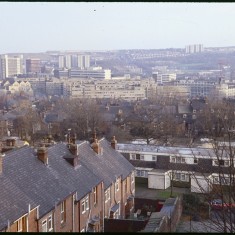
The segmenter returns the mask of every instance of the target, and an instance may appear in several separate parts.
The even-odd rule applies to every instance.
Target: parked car
[[[235,203],[231,203],[231,204],[223,202],[223,204],[221,199],[220,199],[215,199],[211,201],[211,208],[217,210],[222,210],[223,208],[226,209],[235,209]]]

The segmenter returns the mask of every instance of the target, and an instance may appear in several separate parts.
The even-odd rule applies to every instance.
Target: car
[[[231,203],[231,204],[224,202],[223,203],[221,199],[215,199],[213,200],[212,200],[210,204],[212,209],[218,210],[222,210],[223,208],[226,209],[235,209],[235,203]]]

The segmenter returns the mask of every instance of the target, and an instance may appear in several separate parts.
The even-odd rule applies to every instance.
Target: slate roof
[[[120,177],[125,178],[134,170],[134,166],[120,153],[111,148],[110,143],[104,138],[99,141],[100,146],[104,149],[102,154],[96,154],[90,146],[91,145],[87,142],[84,143],[79,146],[79,151],[81,159],[81,161],[87,168],[91,169],[93,173],[104,180],[104,187],[105,189],[110,186],[112,182],[116,181],[116,177]]]
[[[27,213],[28,211],[28,206],[30,203],[31,209],[34,208],[38,205],[32,201],[28,196],[23,193],[21,189],[14,184],[7,178],[3,175],[0,175],[0,183],[1,187],[0,194],[0,209],[0,230],[7,227],[9,222],[7,221],[12,222],[16,220],[21,216],[18,215],[23,215]]]
[[[32,202],[36,205],[40,205],[39,212],[40,217],[52,210],[59,201],[63,201],[66,197],[75,192],[77,192],[77,199],[79,200],[92,190],[90,189],[102,181],[87,168],[81,165],[80,167],[75,168],[66,161],[63,157],[65,154],[69,154],[66,144],[59,144],[53,146],[48,149],[48,156],[49,162],[48,166],[44,165],[40,160],[38,160],[34,149],[30,147],[24,147],[17,150],[14,150],[7,153],[3,160],[3,173],[2,175],[10,180],[11,184],[16,185],[20,188],[21,193],[30,197],[25,199],[24,203],[22,200],[22,206]],[[16,214],[12,206],[8,208],[8,213],[4,213],[11,219],[14,215],[19,218],[22,215],[19,209]],[[12,189],[11,196],[17,198],[18,191]],[[0,203],[2,208],[2,200],[7,198],[0,194]],[[11,199],[8,196],[9,202],[13,203]]]
[[[106,139],[98,141],[103,149],[103,154],[99,155],[94,152],[89,142],[83,142],[77,141],[79,165],[75,168],[63,158],[72,156],[67,147],[67,143],[59,143],[48,147],[48,165],[46,165],[38,159],[35,149],[29,146],[22,147],[14,150],[8,151],[3,159],[3,172],[0,176],[0,185],[2,190],[0,192],[0,231],[6,224],[8,218],[11,223],[16,219],[20,217],[27,212],[29,202],[34,207],[39,205],[39,218],[52,210],[57,204],[73,193],[77,192],[77,200],[81,200],[86,195],[97,185],[103,180],[106,188],[121,175],[123,179],[128,176],[135,168],[125,158],[122,154],[114,150]]]

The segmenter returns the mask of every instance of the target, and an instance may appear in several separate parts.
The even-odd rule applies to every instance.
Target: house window
[[[224,166],[224,162],[226,162],[224,160],[220,160],[218,161],[220,166]]]
[[[95,187],[94,190],[94,196],[93,194],[94,198],[94,206],[97,202],[97,195],[98,197],[97,192],[97,187]]]
[[[140,155],[140,160],[144,160],[144,155]]]
[[[140,154],[136,154],[136,160],[140,160]]]
[[[230,179],[228,178],[221,178],[221,184],[225,185],[229,185]]]
[[[119,191],[119,180],[116,180],[115,185],[115,190],[116,192]]]
[[[134,173],[132,173],[131,176],[131,183],[134,183]]]
[[[152,161],[156,161],[157,160],[157,156],[153,155],[152,156]]]
[[[171,157],[171,161],[172,163],[176,163],[176,158],[175,157]]]
[[[66,216],[65,212],[66,204],[65,206],[65,201],[63,201],[60,206],[61,214],[61,224],[65,222],[65,216]]]
[[[176,163],[181,163],[181,157],[176,157]]]
[[[52,216],[51,214],[48,218],[48,231],[52,231],[53,229],[53,225]]]
[[[85,206],[86,210],[89,210],[89,197],[88,195],[85,199]]]
[[[225,167],[229,166],[229,161],[227,160],[214,160],[213,162],[214,164],[212,165],[217,166],[227,166]]]
[[[84,198],[81,203],[82,205],[82,213],[85,213],[86,210],[89,210],[89,196],[88,196]]]
[[[22,223],[22,218],[20,218],[17,222],[17,232],[22,232],[22,226],[23,228]]]
[[[220,183],[219,182],[219,177],[213,177],[213,182],[216,184]]]
[[[42,232],[47,232],[47,220],[44,220],[42,223]]]
[[[136,170],[136,176],[139,176],[137,177],[141,176],[141,171],[140,170]]]
[[[175,173],[175,178],[176,180],[180,180],[180,173]]]
[[[181,163],[185,163],[186,161],[184,160],[186,159],[182,157],[181,159]]]
[[[106,203],[109,199],[110,201],[110,188],[108,188],[105,192],[105,201]]]
[[[186,180],[185,174],[181,174],[181,180],[184,181]]]
[[[197,164],[198,163],[198,159],[194,158],[194,164]]]
[[[135,154],[130,154],[130,158],[131,160],[135,160]]]
[[[82,205],[81,209],[82,207],[82,213],[85,213],[86,209],[85,208],[85,201],[84,199],[81,203]]]

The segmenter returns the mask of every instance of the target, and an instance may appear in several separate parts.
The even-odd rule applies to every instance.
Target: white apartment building
[[[222,83],[224,84],[220,84],[216,85],[216,89],[217,93],[220,98],[233,98],[234,100],[235,96],[235,83]]]
[[[121,79],[109,80],[85,79],[81,80],[69,79],[64,84],[64,93],[71,98],[114,98],[132,101],[135,100],[145,99],[151,96],[156,93],[156,82],[152,79],[129,79],[125,80]]]
[[[77,55],[78,66],[77,67],[81,69],[85,69],[90,68],[90,55]]]
[[[203,44],[194,44],[192,45],[187,45],[185,48],[185,52],[190,54],[193,53],[200,53],[204,51]]]
[[[23,57],[22,55],[18,56],[16,56],[2,55],[1,58],[1,67],[0,65],[1,73],[1,79],[4,79],[10,77],[17,76],[15,75],[23,74]]]
[[[195,80],[191,79],[193,80],[179,80],[174,82],[173,85],[179,87],[183,89],[188,89],[190,98],[191,97],[195,97],[200,96],[207,97],[215,93],[216,86],[215,82],[208,81],[202,80]]]
[[[67,68],[68,69],[74,68],[83,69],[81,70],[90,68],[90,55],[83,55],[71,54],[68,54],[64,55],[59,55],[58,59],[59,65],[59,69]]]
[[[71,69],[69,73],[69,77],[72,78],[79,78],[86,79],[84,78],[90,79],[88,78],[99,79],[107,79],[105,80],[111,79],[111,70],[107,69],[106,70],[100,69],[96,70],[92,69]]]
[[[174,73],[155,73],[154,71],[153,76],[158,84],[162,84],[171,82],[176,80],[176,74]]]

